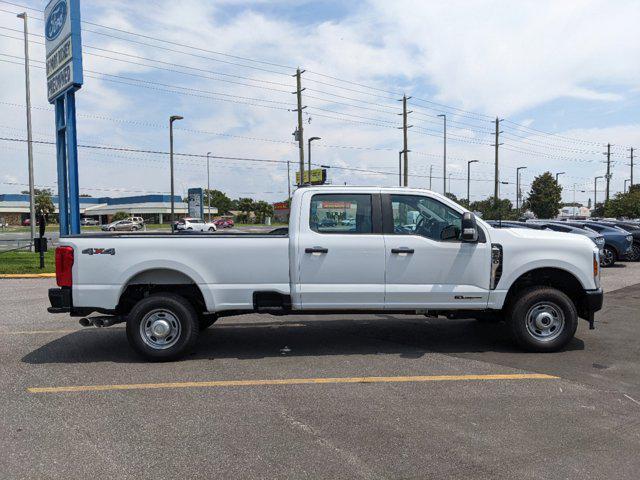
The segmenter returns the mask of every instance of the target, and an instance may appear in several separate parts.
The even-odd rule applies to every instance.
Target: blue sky
[[[544,171],[563,171],[564,198],[583,201],[593,196],[593,177],[604,174],[604,143],[614,143],[612,191],[620,191],[629,172],[626,148],[640,145],[640,33],[637,27],[640,5],[637,1],[474,1],[426,2],[370,0],[365,2],[195,1],[82,2],[83,29],[85,85],[77,95],[80,143],[167,151],[169,115],[182,114],[186,119],[176,125],[176,152],[276,160],[270,163],[214,159],[212,184],[233,197],[250,196],[275,202],[287,196],[287,159],[295,167],[297,148],[291,141],[296,122],[293,72],[296,66],[304,67],[305,136],[321,136],[322,140],[314,143],[313,162],[333,166],[328,175],[333,183],[393,185],[397,182],[397,151],[402,148],[398,98],[410,95],[410,186],[428,187],[431,168],[433,190],[442,191],[442,113],[448,114],[450,190],[458,196],[466,196],[466,161],[480,159],[473,167],[472,200],[492,193],[493,165],[492,118],[505,118],[501,164],[502,195],[515,200],[515,166],[528,166],[523,175],[524,193],[534,176]],[[96,196],[168,191],[168,162],[166,156],[80,149],[80,185],[82,191]],[[0,1],[0,79],[1,137],[24,138],[24,72],[19,62],[23,51],[20,36],[21,22],[13,14],[24,9]],[[35,139],[52,140],[54,116],[46,101],[41,40],[42,22],[38,18],[42,2],[14,1],[31,8],[31,72]],[[25,144],[2,141],[0,149],[0,192],[16,192],[27,180]],[[177,161],[176,182],[179,193],[190,187],[206,185],[206,161],[191,156]],[[55,151],[49,146],[35,146],[36,184],[55,184]],[[146,38],[99,27],[95,23],[151,37]],[[195,48],[171,45],[154,39],[166,40]],[[213,52],[248,58],[242,60]]]

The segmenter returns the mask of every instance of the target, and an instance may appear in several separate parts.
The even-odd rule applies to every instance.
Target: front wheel
[[[507,312],[507,317],[514,339],[519,346],[528,351],[543,352],[553,352],[562,349],[574,336],[577,328],[578,318],[576,308],[570,298],[562,292],[554,288],[548,287],[532,287],[519,293],[519,298],[512,303]]]
[[[211,227],[207,230],[210,232],[214,232],[217,230],[213,227]]]
[[[640,261],[640,244],[635,242],[632,246],[632,248],[631,252],[627,257],[629,261],[636,262]]]
[[[138,353],[150,360],[157,361],[165,361],[178,359],[193,349],[198,338],[199,328],[198,316],[189,302],[182,297],[169,293],[161,293],[152,295],[141,300],[134,306],[128,316],[126,329],[128,342]]]
[[[606,245],[603,249],[601,260],[602,267],[610,267],[614,265],[617,259],[617,255],[615,251],[612,247]]]

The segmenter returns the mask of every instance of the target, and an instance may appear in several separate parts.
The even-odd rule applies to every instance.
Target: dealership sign
[[[80,23],[80,11],[79,0],[51,0],[45,8],[45,36],[46,56],[47,98],[51,103],[68,91],[74,91],[81,87],[83,82],[81,48]]]

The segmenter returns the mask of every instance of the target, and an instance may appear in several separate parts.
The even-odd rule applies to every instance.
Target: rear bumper
[[[49,313],[70,313],[72,307],[71,288],[50,288],[48,291],[48,295],[51,306],[47,308]]]

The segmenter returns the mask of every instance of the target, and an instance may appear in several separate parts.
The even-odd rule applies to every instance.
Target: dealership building
[[[166,195],[156,194],[152,195],[146,195],[122,197],[80,197],[80,216],[97,220],[101,224],[110,222],[115,212],[125,212],[133,216],[142,217],[146,223],[168,223],[170,219],[171,205],[171,195]],[[20,225],[24,219],[29,218],[29,195],[23,194],[0,194],[0,224]],[[174,209],[176,217],[183,217],[188,215],[188,208],[187,203],[183,202],[180,196],[174,195]],[[58,196],[51,196],[56,209],[54,213],[58,213]],[[211,214],[217,213],[217,209],[211,207]],[[205,205],[205,215],[208,210]]]

